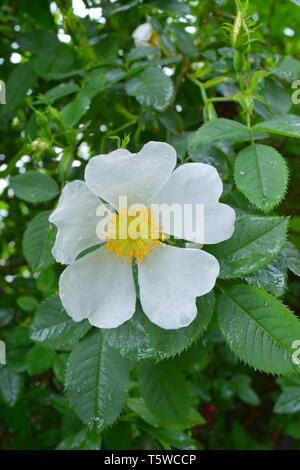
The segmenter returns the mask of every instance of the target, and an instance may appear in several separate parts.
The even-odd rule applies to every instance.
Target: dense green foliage
[[[0,449],[299,449],[300,427],[300,367],[295,360],[296,350],[300,348],[299,294],[300,248],[299,186],[300,86],[300,43],[295,34],[299,29],[300,1],[251,1],[246,14],[231,0],[104,0],[66,1],[3,0],[0,15],[0,78],[6,85],[6,104],[0,104],[0,189],[1,193],[0,212],[0,347],[5,341],[7,365],[0,365]],[[169,142],[177,149],[178,164],[194,161],[215,165],[225,185],[221,201],[236,209],[237,219],[234,235],[223,243],[203,247],[218,259],[222,270],[214,291],[197,299],[198,316],[190,326],[172,331],[160,329],[143,314],[139,300],[133,318],[116,329],[103,330],[92,327],[87,320],[76,324],[64,311],[58,295],[58,278],[64,267],[56,263],[51,253],[57,229],[47,221],[66,182],[82,178],[88,158],[125,144],[134,153],[150,140]],[[136,48],[131,33],[145,21],[151,22],[156,42]],[[87,11],[79,17],[78,4]],[[244,21],[238,25],[239,11]]]

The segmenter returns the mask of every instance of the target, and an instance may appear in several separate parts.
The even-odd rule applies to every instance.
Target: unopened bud
[[[44,151],[49,149],[49,143],[46,141],[38,138],[33,141],[31,145],[32,146],[32,150],[36,152],[44,152]]]
[[[236,50],[234,56],[233,63],[236,73],[240,73],[243,71],[244,65],[244,52],[239,51],[241,50]]]
[[[39,111],[36,110],[35,113],[36,121],[39,127],[43,127],[44,128],[48,127],[48,120],[47,116],[43,113]]]
[[[203,68],[205,64],[204,62],[193,62],[191,65],[192,70],[195,71],[199,70]]]
[[[243,44],[243,15],[241,11],[238,11],[235,20],[233,27],[232,34],[232,47],[238,50],[240,50]]]
[[[64,126],[61,114],[60,113],[57,109],[51,106],[49,108],[49,116],[52,122],[62,129],[64,128]]]

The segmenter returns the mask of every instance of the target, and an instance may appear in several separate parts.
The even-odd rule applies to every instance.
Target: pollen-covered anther
[[[153,214],[147,209],[142,209],[137,210],[134,216],[128,214],[127,209],[122,209],[119,214],[114,214],[111,221],[113,225],[110,229],[104,236],[108,240],[104,246],[109,251],[108,255],[115,254],[116,258],[120,260],[121,264],[127,263],[130,264],[133,262],[143,264],[143,258],[147,256],[153,252],[153,248],[161,248],[161,243],[165,238],[160,231],[161,227],[155,224]],[[130,229],[130,223],[133,223],[133,230]],[[125,238],[124,236],[125,229]]]

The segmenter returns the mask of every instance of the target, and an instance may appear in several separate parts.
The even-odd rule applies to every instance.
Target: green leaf
[[[22,376],[10,370],[5,366],[0,366],[0,398],[4,404],[12,408],[16,404],[20,397],[22,393],[24,385],[24,380]]]
[[[183,130],[184,125],[179,113],[178,113],[174,110],[170,109],[164,112],[165,113],[158,114],[158,118],[167,129],[172,133],[177,134],[181,134]]]
[[[84,336],[91,327],[90,323],[86,320],[84,320],[79,323],[74,322],[66,313],[58,296],[56,295],[49,298],[39,306],[38,310],[37,310],[34,322],[31,327],[31,338],[35,341],[43,345],[48,348],[59,349],[67,349],[73,346],[80,338]]]
[[[36,298],[31,296],[21,296],[17,298],[16,301],[19,307],[25,311],[29,312],[33,311],[37,308],[38,302]]]
[[[191,57],[195,57],[197,54],[197,50],[194,44],[193,38],[190,34],[185,31],[177,24],[172,24],[169,29],[171,30],[175,37],[176,42],[179,50],[184,54]]]
[[[273,79],[267,79],[264,83],[262,88],[259,94],[262,98],[269,106],[275,114],[283,114],[288,113],[292,105],[292,102],[290,94],[286,88],[278,81]]]
[[[10,343],[8,343],[7,360],[7,365],[9,369],[15,372],[20,373],[26,371],[25,361],[25,357],[28,350],[28,348],[26,347],[19,346],[15,346]]]
[[[97,434],[92,432],[88,429],[83,429],[83,430],[66,438],[57,446],[56,450],[99,450],[101,447],[101,437]]]
[[[199,442],[192,438],[188,436],[188,434],[181,431],[182,430],[170,429],[159,429],[148,426],[143,425],[142,428],[146,431],[152,436],[159,441],[164,445],[166,443],[177,449],[192,450],[199,450],[203,448]]]
[[[35,216],[31,221],[25,231],[23,239],[23,249],[25,257],[33,272],[35,272],[47,267],[54,262],[51,251],[52,247],[48,232],[50,229],[50,225],[48,219],[51,211],[44,211]]]
[[[259,70],[254,72],[251,78],[251,82],[249,87],[248,88],[248,89],[252,94],[259,82],[264,80],[271,72],[263,70]]]
[[[56,354],[53,365],[53,370],[56,377],[63,385],[65,381],[65,375],[67,366],[68,354],[66,353],[59,353],[61,354]]]
[[[254,144],[245,148],[239,153],[235,163],[234,176],[238,189],[255,205],[260,209],[267,212],[280,203],[286,192],[288,179],[288,172],[285,160],[273,147],[259,144]]]
[[[161,69],[157,68],[151,67],[129,79],[126,84],[126,90],[129,96],[133,96],[139,101],[142,106],[151,107],[157,110],[163,110],[170,105],[173,95],[173,84],[171,78],[166,75]]]
[[[89,425],[91,430],[93,429],[98,432],[106,426],[110,425],[117,419],[121,412],[126,398],[126,393],[128,388],[129,372],[128,364],[117,351],[114,350],[104,341],[100,330],[96,329],[76,345],[70,356],[67,368],[66,379],[66,383],[67,395],[70,403],[79,417],[84,423]]]
[[[292,345],[294,341],[300,338],[300,322],[285,305],[271,295],[259,289],[244,285],[237,285],[223,291],[217,302],[217,311],[220,329],[226,341],[232,350],[242,361],[258,370],[279,375],[300,373],[300,368],[293,364],[292,359],[293,352]]]
[[[289,378],[280,379],[279,378],[277,382],[282,386],[282,391],[277,400],[274,408],[274,412],[280,414],[294,414],[300,410],[300,377],[287,377]]]
[[[222,202],[227,204],[234,208],[237,216],[248,215],[252,214],[255,215],[261,215],[261,214],[260,210],[250,203],[247,199],[242,193],[237,190],[233,190],[222,197]]]
[[[94,49],[99,60],[102,61],[111,61],[118,58],[119,47],[117,39],[115,35],[113,34],[108,34],[110,35],[106,35],[100,36],[100,37],[94,45]]]
[[[108,3],[103,4],[103,14],[105,17],[109,17],[114,15],[115,14],[126,11],[130,9],[134,6],[139,3],[139,0],[133,0],[131,1],[127,1],[125,5],[119,4],[121,3],[116,3],[116,2],[112,4]]]
[[[240,123],[232,120],[221,118],[219,118],[205,123],[191,136],[190,144],[195,146],[201,143],[209,143],[214,141],[221,140],[227,138],[237,138],[247,132],[247,127]]]
[[[52,351],[43,347],[38,344],[36,344],[29,350],[27,354],[25,359],[26,367],[30,375],[37,375],[45,372],[50,369],[53,363],[56,354]]]
[[[51,405],[63,415],[66,415],[71,417],[77,419],[77,417],[75,413],[70,406],[66,397],[61,395],[56,395],[51,398]]]
[[[255,392],[250,386],[251,380],[249,376],[241,374],[235,374],[232,378],[233,383],[235,384],[238,397],[245,403],[251,406],[257,406],[260,404],[260,400],[258,396]]]
[[[31,19],[33,24],[37,23],[45,28],[52,28],[54,25],[54,18],[50,11],[49,6],[47,0],[42,0],[35,4],[33,9],[32,1],[28,0],[21,0],[18,8],[26,13]]]
[[[167,363],[152,364],[148,363],[143,363],[138,368],[138,379],[140,392],[142,397],[152,413],[165,423],[166,426],[179,425],[186,421],[186,418],[190,411],[192,404],[189,394],[188,385],[183,375],[174,365]]]
[[[234,154],[229,147],[225,145],[224,142],[220,142],[211,144],[207,143],[196,143],[193,139],[193,133],[191,133],[189,137],[188,148],[188,153],[190,157],[193,161],[209,164],[215,167],[222,178],[227,178],[229,173],[229,169],[232,165],[232,161]]]
[[[157,427],[161,426],[163,422],[150,411],[145,402],[143,398],[139,397],[131,397],[133,398],[128,398],[126,405],[134,412],[141,417],[144,421],[152,426]]]
[[[135,397],[133,398],[129,398],[126,403],[129,408],[136,413],[147,423],[156,428],[160,427],[163,428],[166,424],[162,419],[154,415],[147,406],[143,398],[139,397]],[[172,425],[172,429],[189,429],[192,427],[200,425],[205,424],[205,420],[198,412],[195,408],[191,408],[189,412],[184,421],[177,425]]]
[[[291,421],[293,422],[286,423],[284,426],[284,434],[285,434],[293,438],[294,439],[299,440],[300,438],[300,427],[298,422],[296,421]],[[299,7],[300,5],[300,0],[299,1]]]
[[[156,361],[162,360],[180,353],[198,339],[205,331],[213,315],[215,301],[213,292],[208,294],[197,299],[198,314],[195,320],[187,327],[176,330],[165,330],[153,324],[145,315],[139,303],[133,317],[122,325],[114,329],[107,329],[103,330],[103,336],[110,346],[115,348],[123,355],[133,360],[152,359]]]
[[[300,386],[296,387],[286,387],[276,402],[274,409],[274,413],[279,413],[292,414],[298,412],[300,409]]]
[[[34,203],[47,201],[52,199],[57,195],[59,191],[58,186],[55,180],[48,175],[37,171],[29,171],[25,173],[15,176],[10,179],[10,185],[14,192],[17,197],[26,201]]]
[[[9,307],[1,307],[0,310],[0,328],[2,328],[8,325],[12,320],[14,316],[14,309]]]
[[[81,118],[88,110],[90,106],[91,99],[87,96],[82,94],[82,95],[78,94],[76,98],[62,109],[61,113],[64,124],[67,128],[72,128]]]
[[[160,50],[158,47],[157,47],[146,45],[147,46],[138,47],[131,49],[126,56],[126,59],[129,63],[134,61],[137,60],[148,57],[150,55],[154,56],[158,54]]]
[[[74,74],[73,66],[74,60],[74,53],[72,48],[66,44],[59,42],[58,46],[54,49],[50,49],[48,53],[45,51],[35,59],[35,69],[39,76],[40,76],[46,80],[58,80],[69,76]],[[44,58],[47,57],[47,60]]]
[[[18,37],[18,42],[22,51],[26,52],[30,52],[33,54],[44,56],[49,54],[52,50],[56,50],[60,43],[55,33],[42,29],[35,29],[37,30],[25,31],[21,32]]]
[[[31,60],[25,63],[15,66],[12,72],[7,81],[6,86],[6,104],[0,106],[0,116],[13,112],[17,107],[21,105],[25,97],[27,91],[35,85],[37,80],[37,76],[34,70],[34,61]]]
[[[15,345],[22,346],[26,346],[32,344],[32,340],[30,338],[30,331],[29,327],[20,325],[11,329],[10,330],[7,336],[8,341]]]
[[[61,83],[53,88],[49,90],[44,94],[44,98],[50,103],[52,104],[53,103],[57,100],[64,97],[74,93],[80,90],[80,88],[74,83],[70,82],[68,83]]]
[[[300,117],[293,115],[286,115],[286,116],[279,118],[262,122],[253,126],[253,130],[265,131],[276,134],[293,137],[300,138]]]
[[[238,217],[237,219],[233,236],[228,240],[212,247],[206,246],[206,250],[215,256],[219,261],[221,270],[220,277],[226,279],[242,277],[266,266],[278,257],[286,241],[288,219],[283,217],[261,217],[252,215]]]
[[[106,68],[98,68],[91,71],[87,76],[84,87],[79,96],[86,96],[91,99],[106,88],[108,84],[107,75],[108,72]]]
[[[300,72],[300,61],[291,56],[288,55],[283,58],[273,70],[273,72],[281,78],[286,79],[284,80],[291,81],[296,80],[299,78]],[[295,0],[298,1],[300,0]]]
[[[288,242],[287,243],[283,251],[283,256],[285,257],[288,269],[293,272],[296,276],[300,276],[300,256],[299,252],[295,246],[292,243]]]
[[[282,252],[281,256],[263,269],[257,271],[245,277],[247,283],[254,286],[267,291],[273,295],[277,297],[284,295],[286,289],[287,271],[285,259]]]
[[[53,293],[56,287],[56,291],[58,289],[57,282],[57,277],[55,269],[53,266],[51,266],[41,271],[36,281],[36,285],[37,289],[45,294]]]
[[[147,2],[147,6],[151,7],[155,7],[162,10],[166,11],[173,15],[178,15],[183,16],[191,14],[191,11],[189,6],[182,2],[178,0],[148,0]]]
[[[171,144],[175,149],[176,150],[178,159],[183,160],[185,157],[187,153],[188,147],[188,137],[190,133],[188,132],[182,132],[180,135],[176,134],[171,135]]]

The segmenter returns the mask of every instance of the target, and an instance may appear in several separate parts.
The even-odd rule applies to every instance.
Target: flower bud
[[[236,49],[237,50],[243,50],[244,38],[244,34],[243,15],[240,9],[237,13],[234,23],[232,31],[232,47]]]
[[[49,149],[49,143],[46,141],[39,138],[33,141],[31,145],[32,146],[32,150],[36,152],[44,152],[44,151]]]
[[[52,122],[58,126],[59,128],[64,129],[64,126],[63,121],[61,115],[57,109],[51,106],[49,108],[49,116]]]
[[[39,111],[35,110],[35,113],[36,121],[39,127],[46,128],[48,127],[48,120],[47,116],[43,113]]]
[[[205,63],[203,62],[194,62],[191,64],[191,68],[193,71],[197,71],[201,69],[205,66]]]
[[[244,52],[239,51],[241,50],[236,50],[234,56],[233,63],[236,73],[240,73],[243,71],[244,65]]]

